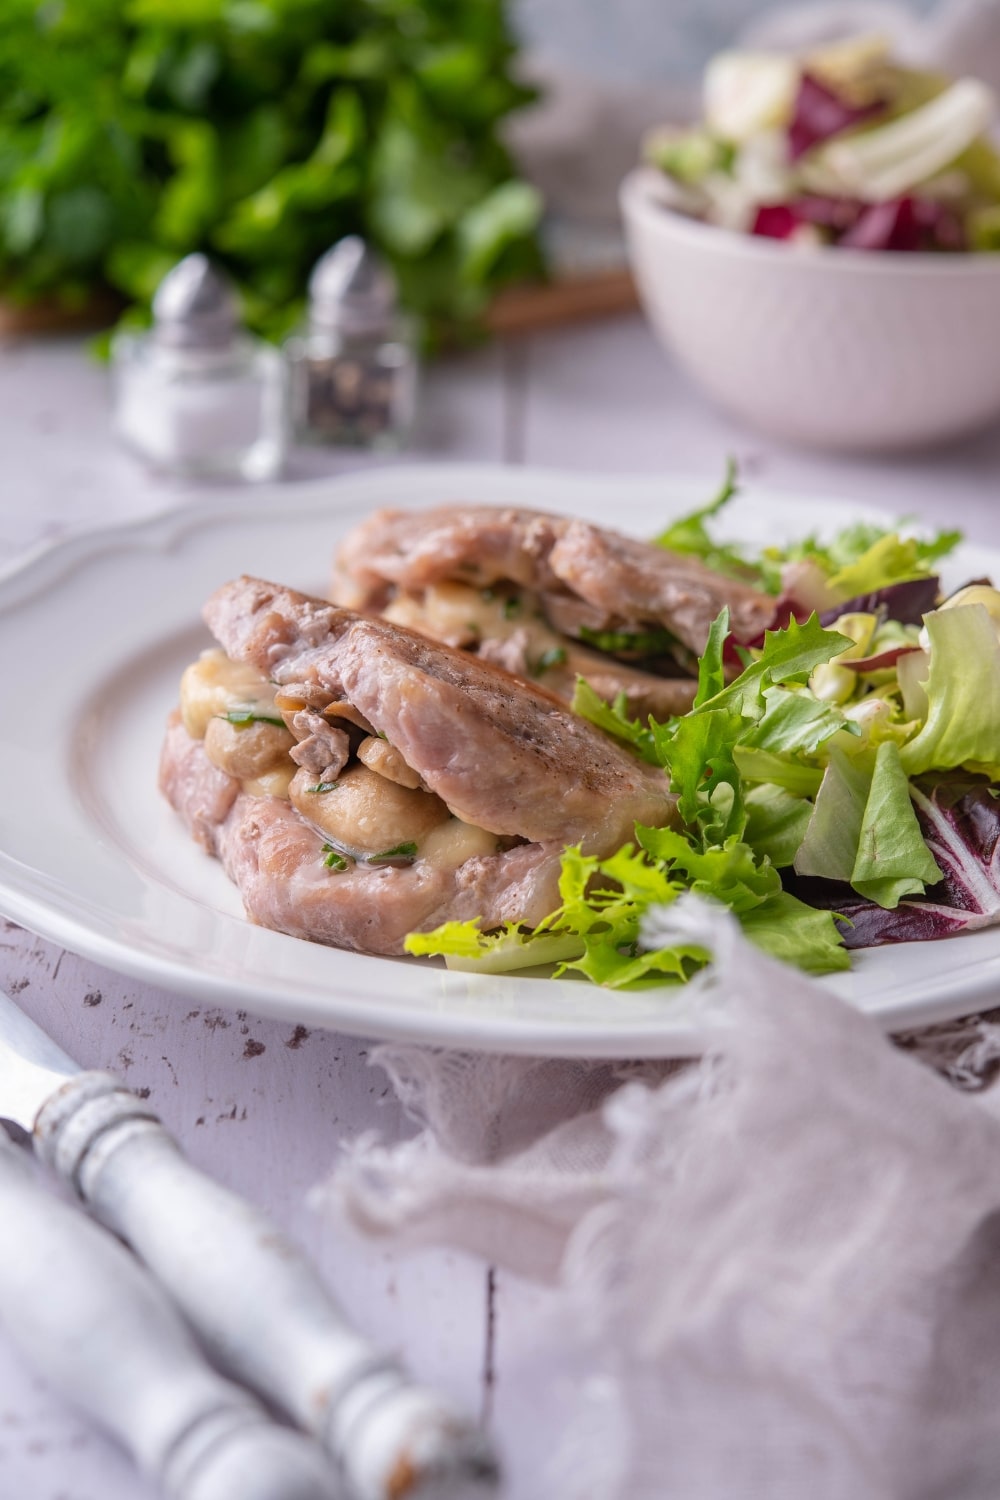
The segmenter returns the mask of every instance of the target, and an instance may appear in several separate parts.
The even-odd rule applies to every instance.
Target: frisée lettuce
[[[658,540],[759,578],[768,576],[787,622],[750,646],[733,646],[726,610],[714,621],[699,667],[692,710],[662,723],[630,718],[623,697],[609,705],[581,678],[572,708],[664,772],[676,797],[677,826],[635,829],[634,840],[604,859],[569,848],[562,859],[559,907],[532,932],[510,926],[483,932],[477,922],[453,923],[407,939],[407,952],[444,955],[449,967],[505,971],[553,964],[611,988],[686,980],[704,962],[704,953],[685,945],[657,946],[655,912],[692,889],[733,910],[752,942],[812,973],[847,968],[852,946],[938,936],[1000,919],[1000,592],[980,581],[942,601],[932,567],[959,539],[954,532],[927,539],[857,525],[830,542],[813,538],[757,559],[713,541],[706,523],[734,492],[733,472],[712,504],[668,529]],[[806,614],[787,588],[789,566],[805,563],[840,605]]]
[[[760,729],[766,741],[768,716],[789,720],[776,709],[771,691],[783,683],[803,683],[811,671],[850,644],[848,638],[823,628],[815,618],[766,635],[764,645],[734,681],[726,684],[722,658],[729,620],[724,610],[716,621],[699,668],[698,690],[693,711],[663,724],[628,719],[623,701],[610,707],[581,679],[573,709],[632,745],[644,759],[665,769],[677,794],[682,829],[636,827],[634,841],[603,860],[572,848],[563,855],[559,907],[530,934],[508,926],[485,934],[475,922],[449,923],[429,934],[409,934],[405,947],[411,954],[443,954],[452,967],[514,970],[558,959],[557,972],[577,971],[597,983],[617,988],[646,981],[685,980],[706,956],[685,946],[643,949],[639,935],[645,913],[692,889],[733,909],[757,945],[815,973],[847,967],[848,958],[831,913],[816,910],[783,890],[780,875],[768,854],[757,852],[744,836],[749,818],[742,777],[732,754],[737,744]],[[786,721],[777,738],[792,751],[818,743],[817,719],[830,735],[843,728],[844,718],[819,704],[802,715],[798,734]],[[556,939],[567,951],[551,951]]]

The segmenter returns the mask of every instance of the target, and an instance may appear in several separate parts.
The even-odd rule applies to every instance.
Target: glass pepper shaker
[[[317,262],[310,278],[307,325],[285,345],[289,368],[292,421],[296,435],[305,441],[336,443],[369,448],[398,448],[407,438],[415,417],[418,365],[413,324],[398,309],[395,280],[385,262],[357,235],[341,240]]]
[[[161,282],[152,301],[153,325],[147,332],[123,331],[112,340],[115,428],[120,441],[156,469],[183,477],[256,480],[271,478],[281,471],[287,443],[287,378],[281,352],[241,330],[233,288],[205,256],[195,252],[178,263]]]

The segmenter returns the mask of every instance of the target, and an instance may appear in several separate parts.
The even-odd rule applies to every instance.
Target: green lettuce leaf
[[[789,893],[780,891],[741,919],[745,936],[768,954],[809,972],[819,974],[850,968],[850,956],[835,925],[834,915],[808,906]]]
[[[752,581],[766,591],[779,595],[782,588],[782,569],[786,563],[808,561],[819,567],[843,601],[896,583],[930,575],[940,559],[950,553],[962,538],[958,530],[941,531],[928,537],[912,537],[899,534],[906,518],[890,529],[868,522],[853,523],[825,540],[813,534],[790,544],[770,546],[755,555],[751,549],[714,539],[709,524],[739,491],[735,466],[730,459],[722,487],[710,503],[675,521],[655,538],[657,544],[681,554],[698,557],[715,571]]]
[[[868,522],[859,522],[844,528],[829,539],[820,539],[815,534],[785,546],[773,546],[766,549],[760,562],[778,580],[782,565],[791,562],[809,561],[818,565],[843,600],[874,591],[892,584],[930,575],[941,558],[949,554],[963,538],[958,530],[941,531],[927,538],[901,536],[898,527],[890,529]]]
[[[941,555],[941,547],[959,539],[956,533],[941,533],[935,543],[928,544],[912,537],[904,538],[897,533],[889,533],[879,538],[857,558],[845,564],[829,577],[829,585],[845,600],[874,592],[889,585],[927,576],[931,562]]]
[[[663,748],[663,755],[671,774],[671,788],[679,797],[679,811],[687,823],[695,824],[701,815],[717,826],[722,809],[720,803],[711,804],[711,798],[721,785],[730,787],[737,818],[741,807],[740,787],[741,779],[733,758],[733,749],[749,725],[738,712],[720,710],[702,714],[690,714],[676,722],[673,734]],[[722,818],[727,827],[718,829],[721,838],[737,830],[730,815]],[[726,813],[733,812],[732,804]]]
[[[823,777],[823,768],[807,765],[789,756],[776,754],[749,746],[737,745],[733,751],[734,762],[744,780],[753,783],[772,784],[800,797],[814,797],[819,790]]]
[[[793,619],[784,630],[765,631],[763,646],[759,654],[733,682],[705,700],[691,712],[695,714],[722,709],[733,709],[744,716],[761,717],[766,707],[764,692],[770,686],[806,677],[818,665],[829,660],[855,643],[839,632],[824,629],[814,613],[802,624]]]
[[[762,784],[751,788],[744,797],[747,815],[745,833],[746,841],[758,857],[768,859],[777,870],[792,865],[813,813],[813,805],[807,796],[795,795],[780,785]]]
[[[640,846],[660,861],[670,864],[674,871],[684,872],[686,888],[722,901],[737,914],[748,911],[779,891],[781,884],[776,870],[766,861],[761,862],[747,843],[731,837],[724,845],[697,850],[684,835],[672,829],[654,829],[637,826],[636,833]]]
[[[656,736],[647,724],[645,728],[638,720],[632,720],[628,717],[625,693],[620,694],[613,704],[607,704],[584,678],[578,676],[571,706],[572,711],[614,737],[631,745],[642,759],[653,765],[663,764],[656,746]]]
[[[794,862],[795,871],[800,875],[813,876],[849,883],[853,875],[864,812],[874,768],[872,756],[865,754],[851,757],[836,748],[831,755],[815,800],[814,810]]]
[[[702,838],[719,844],[744,834],[745,814],[742,785],[746,770],[740,758],[744,745],[760,750],[775,744],[784,750],[816,746],[843,726],[843,715],[803,695],[801,705],[790,692],[775,694],[773,685],[806,676],[815,666],[844,650],[846,637],[823,629],[815,615],[801,625],[793,620],[785,630],[766,633],[761,652],[730,685],[722,686],[720,633],[725,632],[725,611],[713,627],[712,649],[702,666],[695,708],[660,732],[653,731],[655,751],[671,772],[671,787],[679,795],[679,809],[687,824],[700,825]],[[809,775],[809,785],[819,784],[815,770]],[[790,786],[788,790],[801,790],[801,783]]]
[[[930,647],[930,670],[924,685],[928,706],[926,720],[919,732],[900,750],[902,769],[911,777],[931,769],[967,768],[982,771],[993,780],[1000,780],[1000,646],[994,621],[980,603],[933,611],[924,618]]]
[[[791,753],[815,754],[826,741],[843,729],[856,734],[857,729],[836,705],[819,700],[810,693],[775,687],[764,692],[764,712],[756,726],[744,740],[745,745],[778,754]]]
[[[816,800],[814,811],[793,863],[798,874],[847,882],[864,897],[887,909],[894,909],[903,897],[923,893],[926,885],[936,883],[941,873],[921,834],[898,749],[892,741],[883,741],[874,753],[867,750],[852,756],[835,747]]]
[[[850,884],[862,895],[887,909],[894,909],[905,895],[922,894],[926,885],[936,883],[941,877],[941,872],[924,840],[910,796],[908,783],[895,742],[883,741],[876,751],[874,771],[862,818],[856,860]]]
[[[656,545],[682,555],[697,557],[715,571],[728,575],[742,577],[752,576],[756,570],[746,557],[742,548],[719,542],[712,537],[706,523],[720,512],[739,491],[735,460],[728,458],[724,478],[719,490],[708,504],[675,521],[654,538]]]
[[[729,633],[729,610],[724,607],[711,625],[704,653],[698,662],[698,685],[693,704],[693,708],[699,708],[722,692],[725,686],[724,652],[726,639]]]
[[[535,933],[510,926],[494,934],[483,934],[477,920],[463,922],[457,921],[445,923],[431,933],[410,933],[404,941],[405,952],[415,956],[443,955],[449,969],[490,973],[504,973],[563,962],[580,955],[583,950],[582,938],[572,933]]]
[[[450,966],[500,973],[550,960],[599,984],[619,988],[645,983],[685,980],[707,957],[700,949],[683,945],[647,951],[640,941],[641,920],[650,908],[671,904],[682,891],[693,890],[723,903],[746,925],[753,940],[815,972],[843,967],[846,959],[832,915],[811,910],[783,893],[776,862],[789,864],[810,821],[811,808],[802,795],[814,792],[822,780],[822,769],[793,762],[791,756],[812,753],[846,727],[842,712],[789,687],[850,644],[842,634],[822,629],[817,618],[768,634],[735,682],[726,685],[723,658],[729,618],[724,610],[713,624],[700,666],[696,706],[687,714],[663,724],[629,719],[623,696],[609,706],[582,680],[577,683],[574,710],[635,749],[647,762],[668,769],[684,828],[635,828],[635,842],[604,858],[583,855],[577,847],[564,851],[560,876],[560,906],[530,934],[509,926],[484,934],[476,923],[449,923],[434,933],[410,935],[405,946],[410,953],[442,953]],[[744,788],[743,756],[774,764],[792,783],[788,791],[767,786],[752,804],[756,830],[768,811],[781,813],[755,845],[743,836],[751,816]]]

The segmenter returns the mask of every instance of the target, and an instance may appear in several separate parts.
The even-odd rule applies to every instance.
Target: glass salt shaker
[[[292,422],[296,435],[303,440],[373,448],[401,447],[412,427],[416,407],[418,362],[413,324],[398,309],[395,281],[389,268],[359,236],[350,236],[341,240],[318,261],[310,277],[308,319],[305,328],[285,344],[289,369]]]
[[[264,480],[281,472],[287,441],[287,376],[280,351],[241,330],[233,287],[203,254],[184,257],[163,279],[152,301],[153,325],[147,332],[124,331],[113,338],[111,355],[114,379],[115,430],[123,443],[157,470],[190,478]]]

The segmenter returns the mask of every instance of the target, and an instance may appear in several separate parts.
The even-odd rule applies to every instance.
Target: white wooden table
[[[195,1161],[269,1210],[311,1252],[360,1327],[401,1353],[415,1370],[491,1422],[504,1449],[517,1500],[535,1496],[533,1455],[546,1443],[538,1405],[541,1364],[532,1347],[538,1291],[457,1256],[429,1251],[404,1259],[345,1238],[306,1206],[306,1194],[327,1172],[342,1142],[372,1128],[395,1139],[412,1129],[359,1040],[209,1009],[110,973],[0,921],[0,982],[83,1064],[114,1070],[147,1095]],[[802,494],[803,526],[808,525],[810,494],[864,500],[941,525],[962,525],[971,541],[1000,546],[1000,428],[961,446],[899,461],[837,460],[782,449],[708,410],[672,370],[638,317],[518,340],[444,362],[428,375],[420,440],[409,457],[450,457],[604,472],[647,471],[700,477],[709,496],[732,453],[749,481]],[[183,499],[183,492],[149,478],[109,442],[104,373],[77,343],[56,343],[0,348],[0,567],[32,544],[79,527],[147,514]],[[15,1500],[147,1500],[148,1493],[123,1456],[49,1393],[0,1332],[0,1495]],[[350,467],[358,458],[312,454],[298,457],[288,482]]]

